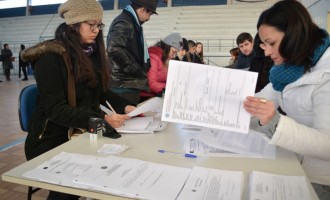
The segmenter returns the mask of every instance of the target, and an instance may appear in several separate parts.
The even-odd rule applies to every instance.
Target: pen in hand
[[[158,150],[158,152],[162,153],[166,153],[177,154],[182,155],[189,158],[197,158],[197,155],[185,153],[175,152],[164,150]]]
[[[106,103],[111,110],[114,114],[117,114],[113,107],[111,105],[107,100]],[[122,123],[123,126],[126,126],[124,125],[126,124]]]
[[[113,107],[111,105],[107,100],[106,103],[114,114],[117,114]]]

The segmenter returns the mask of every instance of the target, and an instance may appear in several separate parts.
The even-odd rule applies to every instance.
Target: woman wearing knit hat
[[[54,40],[47,41],[25,50],[22,54],[23,59],[32,63],[34,67],[35,77],[40,95],[40,99],[30,122],[30,126],[25,144],[25,150],[26,158],[29,160],[69,140],[68,135],[68,131],[70,127],[82,129],[87,129],[90,118],[100,118],[103,123],[107,123],[116,128],[121,126],[125,120],[130,118],[125,114],[136,108],[131,106],[129,102],[110,91],[109,86],[109,67],[105,50],[102,30],[104,26],[102,23],[103,13],[103,9],[100,3],[94,0],[68,0],[59,7],[58,12],[65,21],[56,30]],[[107,106],[105,101],[110,102],[115,109],[116,113],[122,113],[108,116],[103,113],[99,108],[100,104]],[[79,197],[72,195],[55,192],[50,192],[48,199],[78,199]],[[109,127],[113,132],[116,132]]]
[[[151,47],[147,50],[149,51],[151,67],[148,72],[148,82],[150,90],[154,94],[161,94],[164,89],[165,89],[167,77],[168,69],[168,65],[170,60],[176,58],[177,52],[181,50],[183,44],[181,35],[178,33],[171,33],[165,37],[155,45]]]

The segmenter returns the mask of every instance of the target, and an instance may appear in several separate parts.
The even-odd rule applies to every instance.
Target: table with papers
[[[88,132],[57,147],[9,171],[2,175],[3,180],[19,184],[99,199],[124,199],[128,198],[141,199],[172,200],[207,200],[211,199],[236,200],[254,200],[258,199],[269,200],[283,199],[288,200],[301,200],[318,199],[295,153],[270,145],[263,135],[253,130],[256,122],[242,107],[245,97],[253,95],[256,79],[255,73],[238,70],[233,70],[176,61],[170,61],[167,86],[164,100],[155,98],[141,104],[129,115],[133,117],[139,114],[152,111],[158,113],[167,124],[157,132],[146,128],[154,118],[134,118],[130,121],[126,121],[126,126],[119,130],[123,133],[121,138],[113,139],[102,137],[90,140]]]
[[[276,159],[269,159],[245,157],[225,157],[199,156],[196,158],[187,158],[180,154],[163,154],[158,152],[159,148],[175,152],[182,152],[186,137],[192,134],[188,131],[184,131],[182,124],[169,123],[166,130],[153,134],[123,134],[121,138],[115,140],[107,138],[100,138],[96,141],[90,141],[88,134],[84,134],[48,152],[9,171],[2,175],[3,180],[19,184],[31,186],[89,197],[97,199],[109,199],[109,195],[113,199],[125,199],[127,198],[107,194],[103,191],[99,191],[92,187],[89,189],[74,187],[60,185],[56,183],[47,183],[25,177],[23,174],[34,169],[38,166],[63,152],[103,157],[107,155],[96,153],[105,144],[118,144],[130,147],[116,156],[123,158],[136,159],[140,161],[150,162],[156,164],[167,165],[175,167],[182,170],[183,174],[190,170],[191,172],[203,170],[214,177],[221,177],[225,181],[229,174],[234,173],[237,178],[241,172],[242,176],[242,183],[240,188],[242,191],[242,199],[248,199],[249,191],[249,176],[251,172],[258,171],[283,175],[302,176],[306,176],[295,154],[282,149],[277,149]],[[308,184],[313,199],[317,199],[315,193],[310,184]],[[190,174],[188,178],[194,178],[194,174]],[[189,196],[189,191],[181,194]],[[222,171],[212,171],[212,169],[219,169]],[[183,196],[178,199],[185,199]],[[167,191],[165,186],[164,191]]]

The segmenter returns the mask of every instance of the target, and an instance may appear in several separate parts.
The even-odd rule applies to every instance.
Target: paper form
[[[263,134],[256,131],[250,129],[248,134],[235,133],[228,131],[216,129],[212,129],[204,127],[201,127],[201,131],[199,131],[199,134],[196,134],[195,139],[196,139],[211,147],[212,147],[239,154],[246,155],[257,158],[261,158],[276,159],[276,146],[269,144],[267,140],[265,140]]]
[[[179,193],[190,173],[191,169],[147,162],[140,160],[112,156],[104,159],[96,165],[86,171],[75,179],[76,183],[87,185],[102,191],[117,195],[138,199],[174,200]]]
[[[258,73],[252,72],[218,67],[178,61],[170,60],[166,86],[162,116],[162,120],[166,121],[189,124],[238,132],[247,133],[249,129],[250,119],[250,114],[246,112],[243,106],[243,102],[247,96],[253,96],[255,89],[257,77]]]
[[[124,125],[118,128],[116,128],[117,132],[124,133],[141,133],[148,132],[152,133],[153,131],[148,130],[148,126],[154,121],[153,117],[136,117],[126,120]]]
[[[253,171],[250,175],[250,200],[306,200],[310,200],[311,196],[310,191],[307,184],[306,178],[302,176],[289,176],[279,175],[261,172]]]
[[[81,174],[86,170],[94,165],[100,157],[86,155],[66,153],[67,152],[62,152],[49,160],[43,163],[36,168],[23,174],[23,176],[34,179],[39,181],[72,187],[86,188],[74,183],[73,179],[80,174]]]
[[[189,177],[183,189],[177,199],[178,200],[213,200],[217,199],[226,200],[241,200],[242,191],[243,173],[239,171],[231,171],[214,169],[199,167],[194,167],[191,172]]]
[[[193,154],[199,156],[203,156],[222,157],[255,157],[253,156],[248,155],[244,154],[240,154],[224,150],[217,148],[211,147],[196,139],[194,138],[196,137],[186,137],[184,143],[184,151],[187,153]]]
[[[158,97],[154,97],[152,98],[147,100],[138,105],[136,109],[135,109],[129,113],[127,115],[131,117],[138,116],[136,115],[142,114],[148,112],[159,112],[162,108],[163,103],[163,99],[162,99]]]
[[[104,192],[116,195],[139,199],[151,199],[164,200],[175,199],[178,195],[188,177],[191,170],[190,168],[185,168],[153,163],[140,160],[115,156],[108,156],[104,157],[62,152],[35,168],[23,174],[23,176],[40,181],[50,183],[71,187]]]

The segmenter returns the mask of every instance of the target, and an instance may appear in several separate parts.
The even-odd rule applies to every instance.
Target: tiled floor
[[[0,75],[0,80],[3,80],[0,84],[0,174],[4,173],[26,161],[24,153],[24,138],[26,137],[26,133],[21,131],[19,123],[18,112],[18,99],[21,89],[28,85],[35,83],[34,77],[30,76],[28,81],[21,81],[16,74],[11,76],[12,81],[6,81],[4,76]],[[2,181],[2,178],[0,181],[0,200],[27,200],[27,186],[24,186]],[[33,195],[32,200],[45,200],[48,194],[48,191],[44,190],[41,190]],[[7,149],[5,148],[10,147]]]

